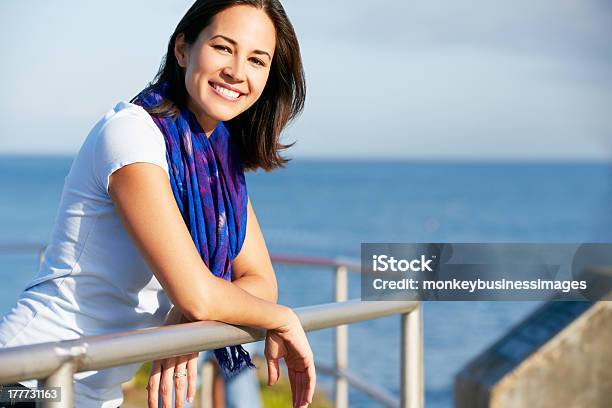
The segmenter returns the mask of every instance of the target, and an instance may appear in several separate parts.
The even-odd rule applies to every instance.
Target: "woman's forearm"
[[[255,327],[266,329],[274,329],[288,324],[295,320],[296,316],[290,308],[260,298],[251,294],[240,285],[257,290],[258,284],[251,279],[245,280],[239,285],[211,275],[206,278],[192,284],[196,286],[190,289],[202,294],[200,303],[194,308],[190,310],[181,310],[182,314],[191,321],[215,320],[231,324]]]
[[[231,282],[246,291],[252,295],[269,302],[277,303],[278,299],[278,289],[275,281],[271,282],[258,275],[245,275]]]
[[[231,282],[254,296],[272,303],[277,303],[278,293],[276,283],[272,284],[261,277],[257,275],[245,275]],[[176,306],[171,309],[166,318],[164,324],[168,325],[186,323],[197,320],[193,320],[186,318]]]

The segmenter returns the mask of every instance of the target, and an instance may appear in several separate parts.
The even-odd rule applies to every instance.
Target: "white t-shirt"
[[[119,102],[94,127],[85,140],[66,177],[59,208],[51,238],[38,274],[28,285],[11,311],[0,321],[0,347],[10,347],[111,333],[161,325],[172,305],[160,284],[146,264],[119,217],[108,193],[109,176],[117,169],[134,162],[146,162],[158,165],[168,173],[164,137],[147,112],[139,106],[125,102]],[[75,406],[80,407],[118,407],[123,401],[121,384],[132,377],[141,364],[132,364],[124,366],[75,374]],[[28,387],[36,386],[36,380],[20,382]]]

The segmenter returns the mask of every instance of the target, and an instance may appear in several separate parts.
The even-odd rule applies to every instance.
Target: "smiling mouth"
[[[244,95],[242,93],[231,90],[220,85],[216,83],[210,82],[209,83],[209,84],[216,94],[225,99],[234,102],[240,99],[240,97]]]

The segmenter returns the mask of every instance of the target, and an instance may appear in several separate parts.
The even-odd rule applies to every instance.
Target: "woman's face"
[[[276,43],[276,33],[273,23],[264,11],[254,7],[241,5],[229,8],[217,14],[213,19],[210,25],[203,29],[193,45],[186,44],[182,33],[177,36],[175,44],[175,55],[180,66],[185,69],[185,81],[188,97],[187,106],[196,116],[208,136],[218,122],[232,119],[252,106],[262,94],[269,74]]]

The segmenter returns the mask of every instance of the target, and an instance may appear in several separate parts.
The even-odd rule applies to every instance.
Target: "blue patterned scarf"
[[[180,110],[178,117],[163,117],[151,116],[164,136],[171,187],[179,208],[193,240],[204,262],[215,276],[231,281],[231,262],[238,254],[245,238],[247,217],[247,192],[243,170],[237,148],[230,137],[229,133],[223,122],[219,122],[209,139],[205,134],[193,113],[186,108]],[[246,366],[254,367],[247,351],[239,345],[213,350],[226,378],[233,376]],[[163,101],[166,94],[167,85],[163,84],[142,91],[132,102],[146,109],[156,106]]]

